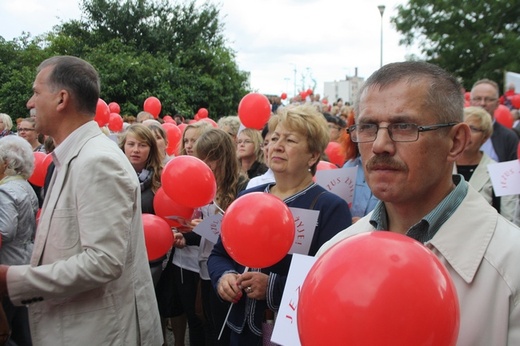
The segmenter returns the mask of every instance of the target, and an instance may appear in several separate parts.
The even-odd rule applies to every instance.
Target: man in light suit
[[[118,146],[103,134],[94,120],[99,93],[99,78],[95,69],[87,62],[71,56],[58,56],[46,60],[40,64],[33,87],[34,93],[26,106],[36,113],[36,130],[52,137],[57,145],[52,155],[55,168],[43,205],[30,265],[16,266],[0,266],[0,293],[7,294],[15,305],[23,304],[29,307],[31,333],[34,345],[159,345],[163,343],[160,321],[144,241],[140,202],[140,186],[134,170]]]
[[[505,219],[470,186],[461,175],[452,175],[453,165],[470,141],[470,127],[463,122],[463,98],[460,85],[455,78],[437,66],[422,62],[402,62],[385,65],[366,80],[359,92],[355,108],[356,124],[348,128],[351,139],[359,145],[366,181],[374,194],[380,201],[372,212],[335,236],[319,250],[317,256],[325,255],[325,251],[341,240],[362,232],[389,231],[406,235],[426,245],[446,267],[455,286],[460,306],[460,328],[456,345],[520,345],[520,276],[517,271],[520,260],[520,229]]]

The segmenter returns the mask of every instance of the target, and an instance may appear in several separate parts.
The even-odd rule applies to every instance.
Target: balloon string
[[[217,209],[218,209],[220,214],[223,215],[225,214],[225,211],[217,204],[215,200],[214,199],[213,203]]]
[[[230,313],[234,304],[232,303],[231,303],[224,321],[219,334],[218,339],[219,341],[221,337],[228,320]],[[243,274],[247,272],[249,268],[250,267],[245,267]]]

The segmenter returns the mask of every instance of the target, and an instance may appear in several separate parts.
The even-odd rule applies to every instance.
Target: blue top
[[[327,191],[322,187],[314,183],[307,188],[284,200],[288,207],[307,209],[314,205],[312,209],[320,211],[313,239],[308,254],[313,256],[323,244],[329,240],[339,232],[351,225],[352,218],[347,203],[336,195]],[[235,333],[241,333],[246,322],[253,333],[261,335],[263,318],[266,309],[278,310],[280,304],[292,257],[289,253],[282,260],[270,267],[259,269],[249,269],[253,271],[260,271],[269,275],[266,300],[249,299],[245,293],[238,303],[233,305],[227,324]],[[212,283],[216,290],[220,277],[227,273],[242,273],[245,268],[233,260],[226,251],[219,236],[219,239],[208,260],[208,267]],[[252,192],[268,192],[274,183],[268,183],[243,191],[239,196]]]
[[[350,160],[345,163],[344,167],[358,167],[356,177],[356,185],[355,187],[353,205],[352,203],[351,210],[352,216],[357,217],[364,217],[374,209],[376,205],[379,200],[373,195],[371,190],[367,184],[365,180],[364,172],[360,155],[354,159]]]

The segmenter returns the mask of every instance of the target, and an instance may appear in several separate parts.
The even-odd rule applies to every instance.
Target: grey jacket
[[[14,265],[23,264],[28,264],[31,257],[36,226],[35,220],[38,209],[38,201],[34,191],[28,182],[24,179],[20,179],[10,180],[0,185],[0,231],[2,243],[0,249],[0,264]]]

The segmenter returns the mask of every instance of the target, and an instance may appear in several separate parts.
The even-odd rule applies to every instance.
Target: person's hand
[[[181,249],[185,247],[186,245],[186,241],[183,234],[178,232],[175,232],[174,235],[174,245],[172,245],[176,248],[180,248]]]
[[[238,302],[242,296],[242,291],[237,282],[238,277],[239,275],[235,273],[229,273],[223,275],[220,279],[217,287],[217,291],[219,295],[223,300],[234,303]]]
[[[203,221],[202,219],[198,218],[194,219],[192,219],[192,220],[188,222],[188,225],[192,228],[194,228]]]
[[[265,300],[269,275],[259,272],[247,272],[239,276],[238,280],[238,284],[246,293],[249,298],[260,300]]]

